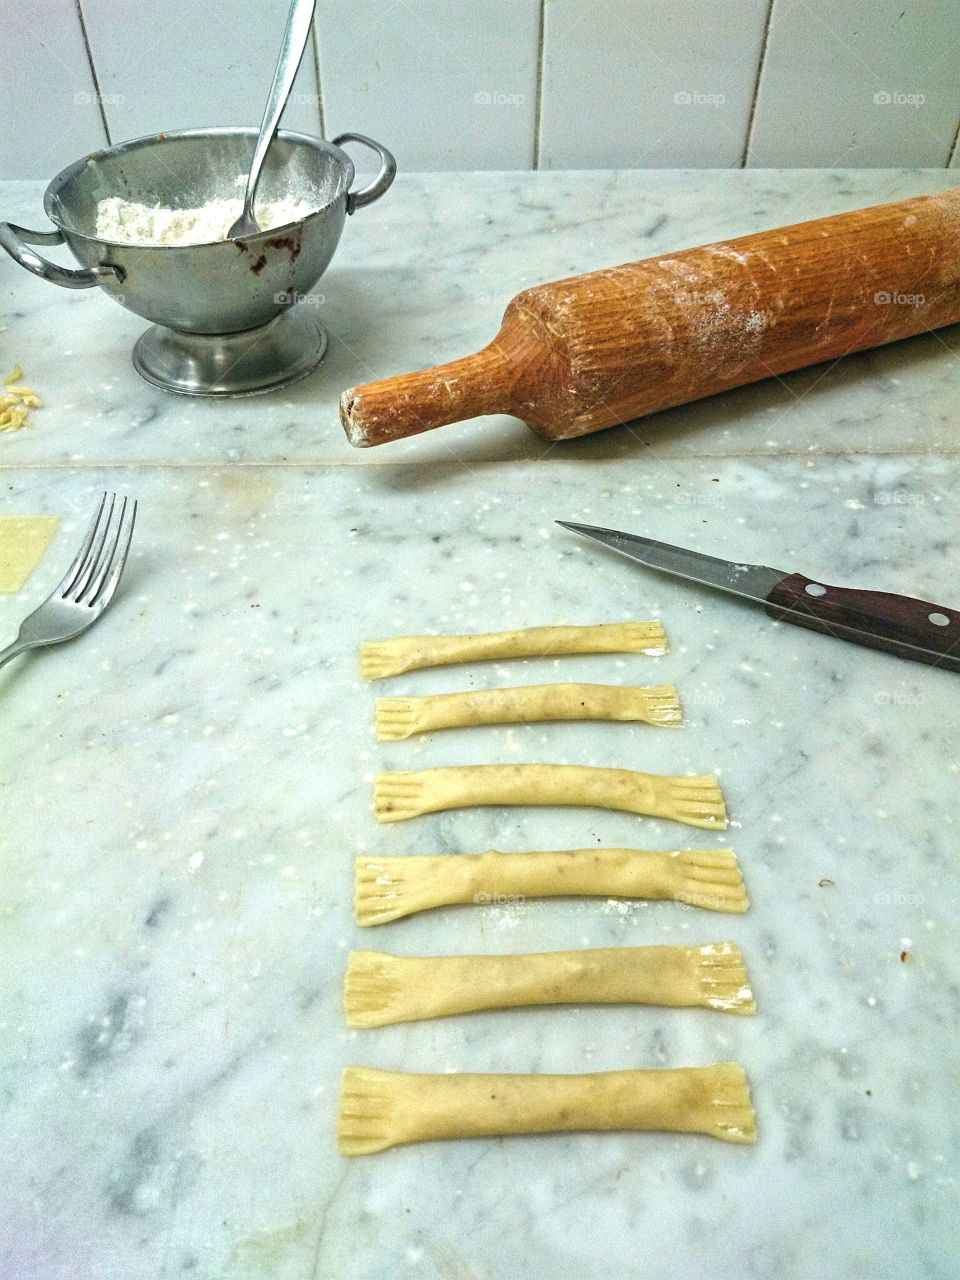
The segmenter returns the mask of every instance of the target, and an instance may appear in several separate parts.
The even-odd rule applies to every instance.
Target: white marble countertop
[[[388,197],[350,222],[317,304],[333,338],[326,362],[313,377],[273,397],[223,403],[172,398],[138,380],[128,354],[144,324],[97,292],[56,291],[0,257],[0,366],[19,362],[46,402],[28,430],[0,438],[4,512],[62,516],[58,538],[20,597],[0,597],[3,638],[57,581],[100,489],[136,493],[142,513],[123,591],[107,617],[80,641],[12,663],[0,675],[4,730],[0,744],[0,1064],[4,1109],[0,1162],[0,1274],[26,1280],[228,1277],[232,1280],[609,1280],[953,1276],[958,1252],[957,784],[960,761],[955,676],[775,625],[745,606],[639,570],[554,528],[556,517],[609,524],[724,555],[958,604],[958,330],[941,331],[555,448],[508,418],[473,421],[377,451],[350,450],[335,411],[345,385],[476,350],[495,332],[504,302],[522,286],[577,271],[956,183],[942,171],[402,175]],[[731,1057],[748,1067],[760,1131],[755,1148],[671,1135],[578,1135],[428,1144],[345,1161],[334,1146],[339,1069],[350,1063],[411,1070],[570,1071],[707,1063]],[[724,940],[742,945],[759,1004],[755,1020],[649,1008],[521,1010],[362,1032],[344,1027],[342,968],[353,945],[413,954]],[[351,923],[353,854],[591,845],[737,848],[753,904],[742,918],[674,906],[565,901],[432,912],[374,931]],[[733,822],[724,837],[653,821],[581,810],[465,810],[378,829],[370,805],[376,768],[525,759],[720,773]],[[461,731],[378,747],[371,728],[374,696],[549,678],[676,682],[689,714],[685,732],[588,724]],[[471,630],[659,616],[673,641],[668,657],[583,658],[417,673],[374,689],[356,678],[359,640],[422,630]],[[41,183],[0,183],[0,215],[42,226]]]

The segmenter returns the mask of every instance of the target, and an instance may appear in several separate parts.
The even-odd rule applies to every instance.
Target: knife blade
[[[649,568],[730,593],[764,608],[769,617],[847,641],[893,654],[903,658],[960,672],[960,613],[943,606],[898,594],[833,586],[792,573],[760,565],[729,561],[622,531],[557,520],[562,527],[601,544]]]

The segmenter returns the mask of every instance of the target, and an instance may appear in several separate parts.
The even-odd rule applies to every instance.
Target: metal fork
[[[51,595],[22,622],[17,641],[0,651],[0,667],[25,650],[55,644],[75,637],[94,623],[107,607],[112,599],[123,572],[133,533],[137,507],[136,499],[129,502],[124,496],[117,521],[113,521],[117,495],[104,493],[95,517],[77,554],[64,577]]]

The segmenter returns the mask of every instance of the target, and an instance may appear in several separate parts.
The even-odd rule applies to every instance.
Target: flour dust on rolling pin
[[[350,442],[359,448],[382,444],[479,415],[514,415],[549,440],[572,438],[743,385],[960,321],[960,188],[811,221],[541,285],[522,292],[508,304],[498,336],[478,353],[436,367],[350,388],[341,398],[341,418]]]

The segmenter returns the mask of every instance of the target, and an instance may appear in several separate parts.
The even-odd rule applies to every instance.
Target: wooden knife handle
[[[960,192],[958,188],[652,258],[531,288],[516,296],[507,307],[499,334],[483,351],[445,365],[351,388],[341,398],[341,419],[352,445],[368,447],[482,414],[512,413],[548,439],[567,439],[738,386],[960,321]]]
[[[831,586],[811,580],[798,573],[783,579],[768,595],[767,613],[775,619],[920,662],[960,671],[960,613],[939,605],[896,594]],[[873,634],[865,634],[865,626]]]

